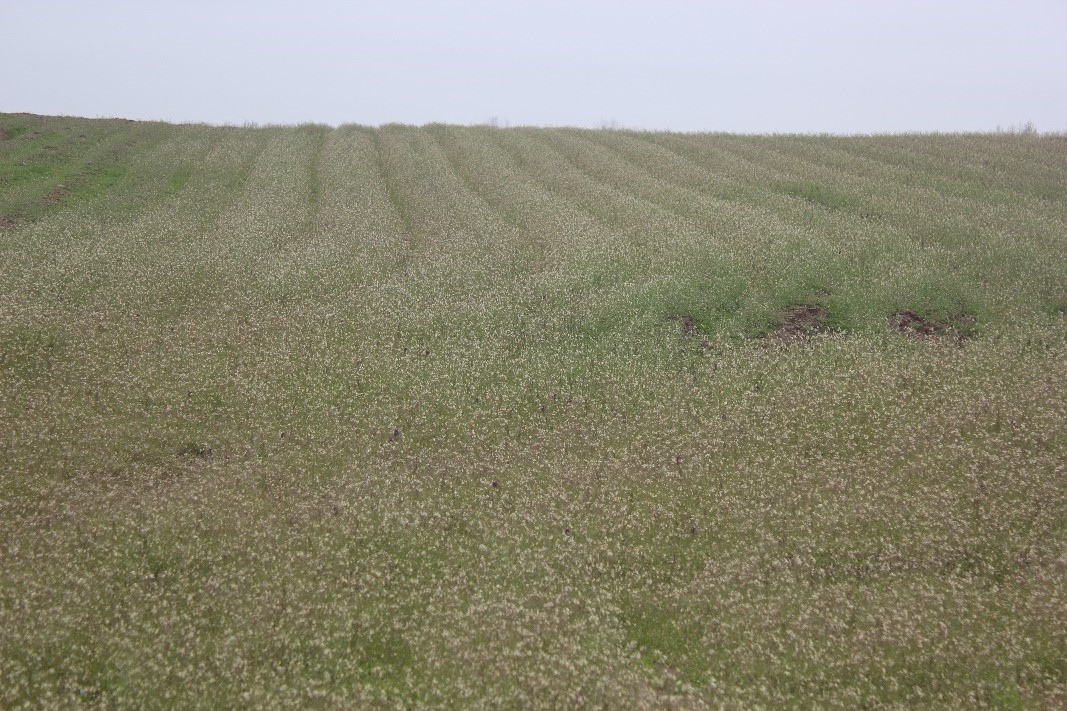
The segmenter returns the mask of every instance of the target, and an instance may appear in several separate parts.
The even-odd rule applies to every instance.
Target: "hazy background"
[[[864,132],[993,130],[1032,121],[1040,131],[1067,131],[1067,1],[781,2],[508,2],[501,0],[350,2],[223,2],[0,0],[0,111],[213,122],[481,123],[598,126],[611,123],[634,128],[755,132]]]

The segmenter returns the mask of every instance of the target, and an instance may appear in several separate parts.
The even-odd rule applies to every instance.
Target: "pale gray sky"
[[[867,132],[987,130],[1032,121],[1039,130],[1067,131],[1067,0],[785,1],[692,2],[616,0],[612,2],[475,0],[330,2],[97,0],[0,0],[0,111],[211,122],[481,123],[494,116],[513,124],[596,126],[608,121],[634,128],[752,132]]]

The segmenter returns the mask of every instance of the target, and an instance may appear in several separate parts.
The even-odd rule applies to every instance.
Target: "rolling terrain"
[[[1056,707],[1067,704],[1067,141],[1063,135],[758,136],[450,126],[222,127],[0,114],[0,707],[263,707],[382,708]]]

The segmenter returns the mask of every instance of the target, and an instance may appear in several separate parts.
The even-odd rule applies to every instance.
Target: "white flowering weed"
[[[442,126],[236,128],[0,115],[0,707],[426,708],[1059,707],[1067,701],[1067,138],[1035,135],[747,136]]]

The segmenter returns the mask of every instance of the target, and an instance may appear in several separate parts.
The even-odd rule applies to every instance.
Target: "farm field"
[[[0,707],[331,708],[1061,708],[1067,703],[1067,140],[1059,135],[758,136],[426,125],[240,128],[0,114]]]

